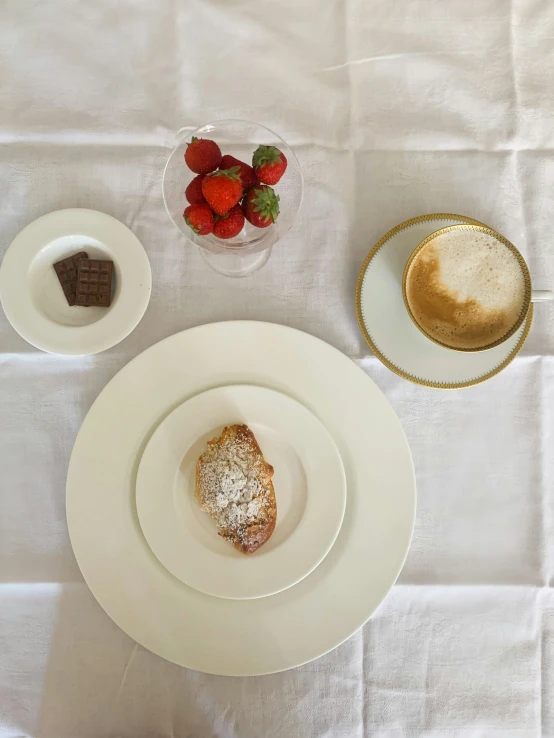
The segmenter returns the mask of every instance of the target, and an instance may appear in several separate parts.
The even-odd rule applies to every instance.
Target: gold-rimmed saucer
[[[473,386],[495,376],[511,362],[522,348],[532,324],[533,312],[532,303],[522,325],[510,338],[490,350],[476,353],[460,353],[437,345],[424,336],[413,323],[406,310],[402,293],[402,280],[406,264],[415,247],[432,233],[446,226],[462,224],[470,224],[485,227],[489,227],[469,217],[446,213],[436,213],[417,217],[401,223],[386,233],[369,252],[361,268],[356,289],[356,310],[359,326],[366,341],[373,352],[389,369],[403,378],[420,385],[442,389],[455,389]]]

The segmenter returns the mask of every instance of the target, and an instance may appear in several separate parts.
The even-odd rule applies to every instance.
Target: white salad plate
[[[413,464],[405,435],[391,406],[372,380],[346,356],[322,341],[303,332],[275,324],[241,321],[209,324],[176,334],[147,349],[121,370],[102,391],[85,418],[73,450],[68,470],[66,504],[69,533],[77,561],[89,588],[110,617],[131,637],[161,657],[192,669],[222,675],[256,675],[282,671],[317,658],[342,643],[368,620],[396,581],[407,554],[413,530],[416,498]],[[138,465],[151,436],[167,415],[189,398],[216,386],[250,384],[271,388],[300,402],[322,422],[338,448],[346,475],[347,499],[343,523],[334,545],[320,564],[300,582],[273,596],[246,600],[231,600],[206,595],[182,583],[161,564],[146,542],[137,516],[135,493]]]
[[[356,293],[356,308],[359,325],[366,341],[373,352],[387,367],[400,376],[417,384],[442,389],[454,389],[472,386],[495,376],[513,360],[522,348],[532,324],[533,308],[532,304],[522,325],[514,334],[500,345],[485,351],[473,352],[460,352],[442,347],[429,339],[415,326],[405,307],[402,290],[403,273],[409,257],[420,242],[439,229],[451,225],[466,223],[484,226],[480,222],[464,216],[440,213],[420,216],[404,222],[387,232],[370,251],[365,260],[359,275]]]
[[[245,599],[269,596],[294,585],[314,570],[330,550],[340,529],[346,504],[346,481],[340,455],[332,438],[320,421],[300,403],[275,390],[249,385],[235,385],[212,389],[186,401],[161,422],[146,447],[138,470],[136,491],[137,509],[141,526],[148,544],[161,563],[179,580],[197,590],[214,596],[232,599]],[[196,464],[208,441],[220,435],[224,426],[245,423],[252,430],[266,460],[274,469],[273,482],[277,506],[277,524],[271,537],[256,553],[246,556],[218,534],[215,522],[200,507],[195,497]]]
[[[39,218],[28,225],[18,234],[8,249],[0,267],[0,298],[7,317],[14,329],[32,345],[46,352],[73,355],[89,355],[108,349],[123,340],[139,323],[148,305],[151,291],[151,272],[148,258],[139,240],[124,224],[107,214],[87,209],[68,209],[52,212]],[[69,306],[52,264],[81,251],[86,251],[90,258],[112,260],[115,264],[110,308]]]

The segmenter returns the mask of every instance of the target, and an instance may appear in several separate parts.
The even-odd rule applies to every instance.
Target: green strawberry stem
[[[223,215],[218,215],[217,213],[213,213],[214,223],[218,222],[219,220],[226,219],[229,217],[229,212],[228,212]]]
[[[280,212],[279,205],[280,197],[276,194],[272,188],[268,186],[264,186],[263,188],[254,188],[255,197],[251,198],[251,200],[254,212],[258,213],[263,220],[271,219],[274,223]]]
[[[261,167],[268,164],[273,166],[274,165],[281,162],[281,152],[275,146],[270,146],[260,145],[253,155],[253,167]]]
[[[185,223],[197,234],[199,234],[200,229],[194,226],[191,222],[186,216],[185,219]]]
[[[210,174],[209,176],[212,177],[224,176],[231,180],[235,180],[240,181],[240,175],[239,177],[240,167],[238,166],[234,166],[227,169],[218,170]]]

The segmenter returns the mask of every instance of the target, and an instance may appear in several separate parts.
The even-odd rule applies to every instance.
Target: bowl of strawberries
[[[303,182],[299,163],[293,151],[276,133],[255,122],[230,119],[207,124],[192,132],[178,134],[179,140],[167,162],[163,179],[163,194],[165,206],[173,223],[190,241],[199,247],[202,257],[213,269],[227,276],[246,276],[258,270],[267,262],[274,244],[284,236],[293,224],[302,202]]]

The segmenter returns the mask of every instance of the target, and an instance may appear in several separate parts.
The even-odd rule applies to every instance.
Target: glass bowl
[[[201,256],[214,270],[226,276],[239,277],[248,276],[261,268],[269,258],[273,245],[286,234],[292,225],[301,206],[303,195],[303,178],[297,158],[292,150],[281,137],[261,124],[237,119],[226,119],[204,125],[196,130],[183,129],[177,133],[177,144],[169,156],[163,175],[163,193],[164,203],[171,220],[187,239],[199,247]],[[241,233],[234,238],[226,240],[220,239],[213,235],[201,236],[194,233],[185,223],[183,213],[188,204],[185,197],[185,189],[196,175],[185,165],[184,154],[192,137],[213,139],[218,145],[223,155],[229,154],[251,165],[253,153],[260,144],[277,146],[287,158],[287,168],[282,178],[273,188],[280,198],[280,215],[275,223],[266,228],[258,228],[246,221]]]

